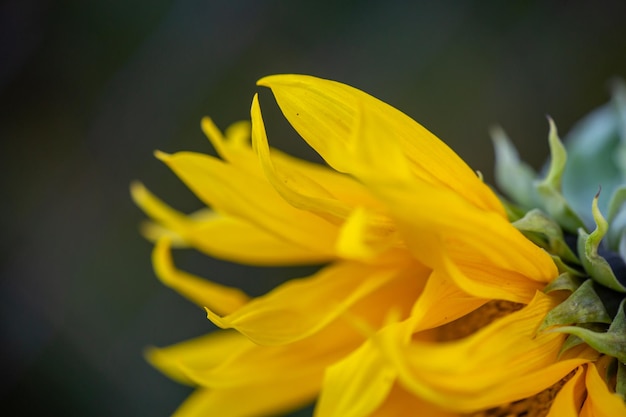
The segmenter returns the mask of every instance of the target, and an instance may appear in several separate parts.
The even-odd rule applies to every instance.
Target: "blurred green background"
[[[150,245],[137,234],[142,216],[129,200],[128,183],[137,178],[181,210],[196,210],[200,203],[152,155],[153,149],[211,151],[199,128],[200,117],[210,114],[220,127],[247,117],[256,79],[266,74],[290,72],[305,73],[342,81],[363,89],[406,112],[451,145],[473,167],[491,178],[493,153],[487,131],[495,123],[501,124],[521,149],[522,156],[538,168],[547,154],[547,113],[553,117],[563,134],[585,113],[608,100],[608,83],[613,76],[626,76],[626,1],[464,1],[324,1],[4,0],[0,5],[0,184],[1,252],[0,312],[1,350],[0,403],[5,415],[109,416],[168,416],[189,392],[148,367],[141,354],[147,345],[167,345],[213,329],[203,312],[157,282],[150,267]],[[245,287],[257,295],[299,271],[245,268],[209,260],[192,253],[177,254],[177,263],[204,276]],[[271,144],[300,156],[315,158],[275,111],[266,110]],[[273,107],[269,93],[262,94],[264,109]]]

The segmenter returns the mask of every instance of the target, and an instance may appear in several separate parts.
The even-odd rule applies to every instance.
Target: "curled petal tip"
[[[217,326],[223,329],[229,328],[228,323],[220,316],[207,307],[205,305],[204,309],[207,314],[207,319]]]
[[[147,192],[147,190],[143,184],[143,183],[137,180],[133,180],[130,185],[130,191],[133,201],[137,202],[143,200],[143,198]]]
[[[212,120],[209,116],[203,116],[201,120],[201,126],[203,130],[205,129],[207,125],[212,125],[214,124]]]
[[[139,192],[145,189],[145,188],[142,182],[138,180],[132,180],[130,184],[130,189],[132,194]]]
[[[170,159],[172,155],[161,151],[159,150],[155,150],[154,152],[154,156],[158,159],[164,162],[166,162]]]
[[[264,77],[263,77],[256,82],[257,86],[263,86],[268,87],[272,84],[274,80],[277,80],[282,76],[278,75],[269,75]]]
[[[271,88],[277,85],[292,85],[304,82],[308,79],[311,79],[315,77],[297,74],[276,74],[263,77],[257,81],[257,86],[262,86]]]

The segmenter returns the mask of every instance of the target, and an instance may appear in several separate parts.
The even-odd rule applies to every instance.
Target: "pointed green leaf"
[[[561,274],[555,279],[548,284],[544,289],[544,293],[549,293],[553,291],[563,290],[567,290],[573,292],[577,290],[581,285],[583,283],[583,279],[571,274],[566,272]]]
[[[579,337],[584,340],[587,344],[597,351],[604,354],[617,358],[622,363],[626,362],[626,316],[624,310],[624,300],[621,304],[618,313],[611,324],[607,332],[602,333],[593,331],[579,326],[568,326],[555,328],[553,331],[571,334]]]
[[[555,123],[549,118],[550,127],[549,140],[551,156],[548,174],[542,181],[536,183],[535,187],[540,199],[541,204],[544,210],[566,230],[570,232],[575,233],[577,229],[585,227],[583,222],[570,206],[564,197],[561,192],[561,182],[567,159],[567,153],[563,145],[558,136]]]
[[[584,341],[580,338],[574,335],[568,335],[568,336],[561,347],[561,348],[558,355],[560,357],[567,351],[572,348],[584,343]]]
[[[536,175],[533,169],[528,165],[521,161],[517,151],[504,131],[498,127],[493,127],[490,132],[494,144],[495,154],[495,177],[496,183],[500,189],[504,191],[514,202],[528,209],[536,205],[535,200],[536,200],[534,186]]]
[[[594,290],[592,280],[587,280],[564,301],[548,313],[538,330],[540,331],[553,326],[569,324],[588,323],[611,323],[611,318],[608,314],[601,299]]]
[[[562,261],[563,260],[559,257],[554,255],[551,255],[552,258],[560,274],[561,273],[567,273],[573,275],[573,276],[582,277],[587,276],[582,272],[574,268]]]
[[[623,362],[618,361],[617,367],[616,388],[616,393],[626,402],[626,364],[622,363]]]
[[[611,266],[603,257],[598,254],[598,248],[608,229],[608,224],[602,215],[598,207],[599,192],[593,200],[592,207],[593,218],[596,223],[596,228],[589,236],[583,229],[579,230],[578,245],[578,251],[581,255],[581,259],[583,266],[592,279],[605,286],[619,292],[626,292],[626,287],[619,282],[612,270]]]
[[[552,254],[557,256],[570,263],[579,264],[578,258],[569,247],[565,241],[562,230],[559,225],[538,209],[533,209],[526,213],[524,217],[512,223],[517,229],[521,231],[532,241]],[[536,238],[539,234],[539,239]]]

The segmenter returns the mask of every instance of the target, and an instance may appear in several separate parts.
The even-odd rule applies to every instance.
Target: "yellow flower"
[[[421,415],[454,415],[459,412],[471,412],[533,395],[585,365],[565,386],[579,397],[580,376],[585,371],[592,406],[592,387],[599,388],[588,353],[557,361],[557,355],[564,336],[556,333],[533,337],[540,320],[559,299],[536,292],[559,274],[550,256],[512,227],[498,198],[456,154],[423,127],[398,110],[350,86],[309,76],[281,75],[263,78],[258,84],[270,88],[287,120],[327,163],[328,167],[298,160],[269,147],[257,97],[252,101],[251,124],[238,122],[222,134],[208,117],[201,126],[221,158],[189,152],[157,154],[208,207],[187,216],[166,205],[137,182],[131,187],[134,200],[152,219],[142,230],[155,244],[152,262],[161,281],[206,309],[209,319],[224,330],[174,346],[148,351],[149,361],[176,380],[196,386],[198,390],[177,410],[177,415],[262,416],[288,411],[319,398],[316,416],[404,415],[410,409]],[[250,265],[325,264],[321,270],[310,277],[294,279],[257,298],[177,269],[171,258],[171,246],[193,248],[213,257]],[[476,310],[493,299],[528,305],[463,340],[437,344],[437,329]]]

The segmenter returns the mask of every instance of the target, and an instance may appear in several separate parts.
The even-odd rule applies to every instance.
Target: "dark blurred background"
[[[247,117],[256,79],[271,73],[298,72],[339,80],[363,89],[405,111],[451,145],[473,167],[491,178],[493,153],[487,131],[495,122],[503,126],[521,149],[522,156],[538,168],[547,154],[547,113],[553,117],[564,134],[580,116],[609,99],[608,83],[613,76],[626,76],[626,1],[456,1],[343,1],[73,0],[6,0],[0,3],[0,218],[2,222],[0,302],[0,409],[7,415],[108,416],[169,415],[189,392],[148,367],[141,354],[146,345],[167,345],[212,330],[203,312],[160,284],[153,275],[149,258],[151,246],[139,236],[137,227],[143,216],[129,200],[128,183],[137,178],[180,210],[192,211],[201,205],[152,155],[153,149],[211,151],[199,128],[200,117],[210,114],[221,128]],[[179,264],[198,273],[262,292],[294,273],[282,270],[242,268],[204,259],[192,253],[177,254]],[[267,110],[271,144],[307,158],[313,155],[272,111]],[[268,93],[261,96],[266,109],[273,106]]]

